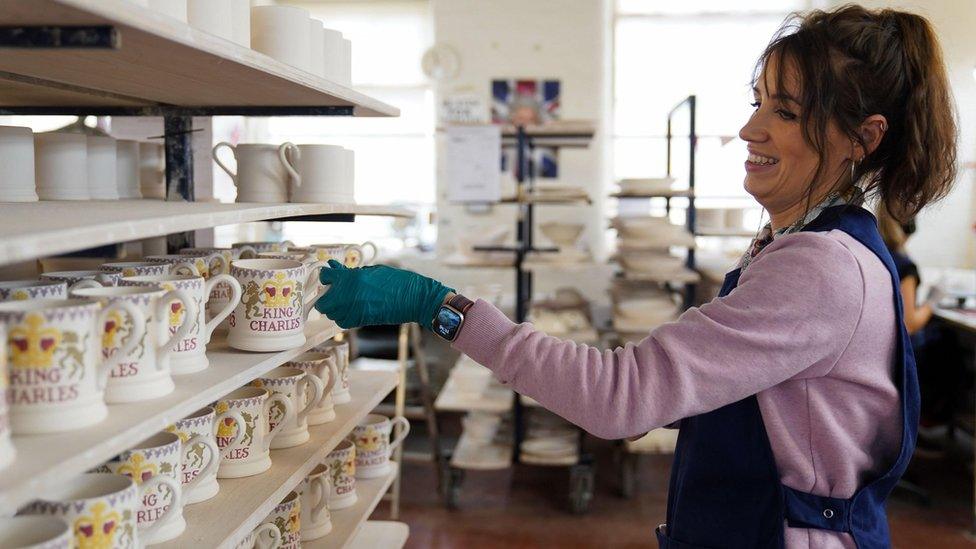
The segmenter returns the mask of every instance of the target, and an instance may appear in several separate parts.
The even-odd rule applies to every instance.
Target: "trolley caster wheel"
[[[592,465],[575,465],[570,470],[570,488],[569,501],[570,509],[573,514],[583,514],[587,512],[591,501],[593,497],[594,481],[594,471]]]
[[[446,471],[445,492],[444,496],[445,500],[445,506],[452,511],[458,509],[458,503],[460,498],[461,488],[464,477],[464,470],[451,467]]]

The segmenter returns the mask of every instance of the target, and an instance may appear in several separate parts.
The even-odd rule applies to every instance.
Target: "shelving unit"
[[[222,115],[263,116],[398,116],[398,109],[352,89],[314,75],[126,0],[7,0],[0,11],[0,48],[0,114],[57,115],[161,116],[164,121],[167,200],[139,200],[0,204],[0,266],[131,240],[167,235],[171,252],[193,244],[191,231],[229,224],[260,221],[353,221],[360,215],[411,217],[412,213],[402,208],[348,204],[228,204],[195,201],[191,145],[192,117]],[[98,425],[64,434],[13,437],[18,459],[0,474],[0,515],[4,515],[53,486],[98,464],[340,332],[328,318],[309,323],[304,346],[277,353],[248,353],[230,349],[220,337],[208,344],[209,369],[199,373],[175,378],[176,390],[166,397],[138,403],[108,406],[108,417]],[[211,500],[183,508],[188,527],[182,536],[166,545],[173,547],[233,547],[347,435],[400,381],[402,372],[350,372],[352,401],[336,407],[337,418],[328,424],[310,427],[311,441],[298,447],[271,451],[273,468],[253,477],[220,480],[221,493]],[[359,483],[360,505],[334,513],[335,528],[323,547],[348,546],[399,472],[396,466],[387,477]]]
[[[404,546],[409,535],[409,527],[403,523],[392,521],[367,521],[359,532],[347,546],[351,549],[373,549],[377,548],[390,549],[399,549]]]
[[[378,216],[412,217],[412,212],[402,208],[382,206],[330,204],[275,204],[196,202],[176,202],[143,199],[136,200],[72,202],[68,201],[43,201],[32,203],[0,203],[0,264],[24,261],[78,250],[79,241],[87,248],[108,244],[230,224],[269,220],[351,221],[357,215]],[[38,227],[38,220],[43,220],[44,224]]]
[[[366,519],[374,510],[397,476],[400,470],[394,465],[386,476],[370,479],[356,479],[357,501],[353,506],[332,512],[333,529],[326,537],[310,542],[301,543],[304,549],[341,549],[349,547],[353,544],[357,536],[367,523]]]
[[[219,480],[220,490],[217,496],[207,501],[183,508],[188,527],[182,536],[157,547],[166,548],[233,546],[261,523],[276,505],[305,478],[348,433],[364,417],[397,385],[398,377],[394,372],[372,371],[350,371],[350,391],[353,401],[336,407],[336,419],[326,424],[309,427],[310,441],[302,445],[272,452],[272,467],[264,473],[250,477]],[[391,474],[373,483],[357,480],[358,505],[374,496],[378,500],[392,481],[397,471],[395,466]],[[352,531],[369,515],[356,515],[354,505],[344,514],[342,509],[333,514],[334,529],[327,539],[338,533],[342,524]],[[377,496],[373,491],[379,491],[378,483],[386,486]],[[369,508],[370,513],[375,506],[375,501]]]

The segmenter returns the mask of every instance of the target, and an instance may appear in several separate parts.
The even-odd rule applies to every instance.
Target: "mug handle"
[[[240,284],[237,280],[228,274],[224,273],[212,277],[206,282],[204,291],[208,302],[213,287],[220,283],[225,283],[230,285],[232,291],[232,295],[225,307],[216,313],[211,320],[206,323],[205,330],[205,340],[209,343],[212,333],[216,328],[225,318],[229,316],[241,299],[242,291]]]
[[[100,312],[96,318],[96,326],[104,333],[105,323],[110,312],[122,310],[128,315],[133,327],[133,331],[129,336],[128,341],[119,348],[113,355],[102,360],[97,369],[97,387],[101,390],[105,389],[111,370],[133,351],[142,339],[145,333],[145,318],[141,311],[136,308],[130,303],[122,301],[117,301],[112,303]]]
[[[206,257],[206,259],[211,276],[229,273],[229,263],[226,257],[221,253],[218,252]],[[216,263],[217,269],[213,268]]]
[[[239,259],[252,259],[258,257],[258,251],[253,247],[248,245],[244,245],[237,248],[240,252]]]
[[[360,245],[360,249],[362,250],[368,247],[372,249],[372,252],[368,260],[364,258],[362,261],[363,266],[371,265],[377,258],[378,254],[378,248],[374,242],[370,241],[366,241]]]
[[[319,278],[320,269],[325,268],[329,268],[326,262],[319,262],[311,265],[309,275],[304,283],[306,289],[302,314],[303,318],[306,322],[315,302],[327,292],[329,287],[321,284]],[[314,292],[307,291],[308,288],[312,287],[316,288]]]
[[[283,540],[281,532],[277,526],[273,523],[263,523],[251,532],[254,534],[254,543],[250,549],[280,549]],[[268,547],[264,547],[260,539],[264,533],[268,533],[271,539],[271,543]]]
[[[229,442],[224,451],[220,453],[220,460],[228,459],[228,455],[232,449],[240,444],[246,433],[246,425],[245,421],[240,413],[235,411],[229,411],[221,414],[216,417],[214,427],[216,437],[216,431],[220,424],[227,418],[233,419],[236,425],[236,433],[233,439]]]
[[[309,488],[313,490],[312,495],[312,501],[316,502],[313,506],[310,512],[309,517],[313,523],[318,523],[322,522],[329,511],[328,506],[328,495],[331,488],[331,481],[330,476],[327,472],[314,479],[310,484]]]
[[[159,321],[159,341],[166,341],[157,347],[157,371],[162,367],[162,361],[172,353],[177,343],[186,337],[193,327],[193,320],[198,313],[196,305],[188,293],[183,290],[178,289],[169,291],[158,300],[154,313]],[[180,301],[185,311],[183,321],[173,336],[166,340],[169,330],[168,322],[166,321],[172,301]]]
[[[204,479],[216,473],[220,463],[220,453],[215,442],[202,435],[195,435],[186,442],[184,447],[191,447],[197,444],[202,444],[209,450],[211,458],[209,462],[199,474],[184,487],[184,490],[191,489]],[[239,432],[243,432],[243,429],[238,429]]]
[[[337,361],[335,354],[330,354],[326,360],[327,367],[329,371],[329,381],[325,386],[323,393],[325,395],[331,395],[332,391],[336,384],[339,378],[339,374],[338,370]]]
[[[296,391],[298,395],[306,396],[308,391],[308,385],[312,384],[313,395],[306,405],[297,415],[299,426],[303,423],[311,411],[319,405],[324,395],[324,385],[321,379],[311,374],[306,374],[299,382],[296,387]]]
[[[391,434],[394,431],[397,423],[401,423],[401,428],[395,439],[390,441],[388,450],[389,452],[388,459],[392,458],[393,454],[397,447],[404,441],[410,430],[410,423],[404,416],[398,416],[392,420]]]
[[[92,288],[100,288],[104,285],[93,279],[84,279],[76,282],[68,287],[69,292],[79,289]]]
[[[301,176],[296,169],[294,163],[301,159],[301,154],[300,149],[294,144],[290,142],[286,142],[279,146],[278,151],[279,159],[288,173],[294,185],[300,187],[302,184]],[[289,158],[289,155],[294,156],[293,160]]]
[[[185,261],[172,264],[169,270],[171,274],[181,275],[202,276],[200,272],[195,265],[193,265],[192,261]]]
[[[273,402],[278,401],[282,402],[285,409],[285,415],[282,419],[268,434],[264,442],[263,451],[269,451],[272,440],[283,430],[285,426],[295,415],[295,411],[290,399],[281,394],[271,394],[270,398],[266,401],[263,410],[263,418],[267,421],[271,422],[269,416],[271,406]]]
[[[229,175],[235,187],[238,185],[238,178],[237,174],[231,171],[218,157],[217,152],[220,147],[224,146],[230,149],[236,161],[236,147],[228,142],[220,142],[212,148],[212,156],[215,163],[224,171]]]
[[[289,240],[285,240],[280,243],[285,247],[286,252],[289,248],[296,247],[296,245],[293,241]]]
[[[164,512],[155,522],[140,532],[143,535],[149,535],[168,523],[168,522],[179,515],[174,513],[182,509],[182,500],[179,481],[175,478],[163,475],[156,475],[139,486],[139,496],[140,500],[144,499],[145,493],[151,489],[155,489],[161,484],[166,485],[169,489],[172,496],[169,507]]]

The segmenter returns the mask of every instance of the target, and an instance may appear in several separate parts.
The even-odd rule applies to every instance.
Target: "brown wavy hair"
[[[856,5],[846,5],[829,11],[818,10],[790,16],[775,35],[757,62],[754,83],[759,79],[771,59],[777,60],[780,67],[793,66],[799,80],[801,120],[805,140],[820,154],[821,159],[807,192],[809,202],[816,184],[823,176],[828,124],[833,121],[843,134],[864,147],[859,128],[867,116],[881,114],[888,120],[887,130],[877,148],[856,165],[853,179],[844,176],[831,190],[843,192],[856,180],[867,192],[877,194],[880,203],[897,219],[906,219],[914,215],[926,205],[947,195],[955,178],[957,126],[954,107],[940,45],[930,24],[923,16],[889,9],[872,10]],[[784,90],[785,70],[780,70],[776,76],[776,89]]]

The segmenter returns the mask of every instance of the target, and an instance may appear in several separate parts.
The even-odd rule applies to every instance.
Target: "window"
[[[649,2],[638,0],[618,0],[614,33],[613,169],[615,178],[664,176],[666,172],[665,142],[667,113],[689,95],[697,95],[697,132],[699,136],[696,170],[696,189],[702,206],[742,205],[742,201],[729,201],[724,198],[747,197],[741,185],[746,146],[735,136],[751,112],[752,96],[750,82],[756,59],[790,11],[806,8],[806,0],[703,0],[680,2]],[[687,139],[676,138],[673,147],[672,168],[679,180],[687,175]],[[687,114],[676,118],[675,135],[687,134]]]

